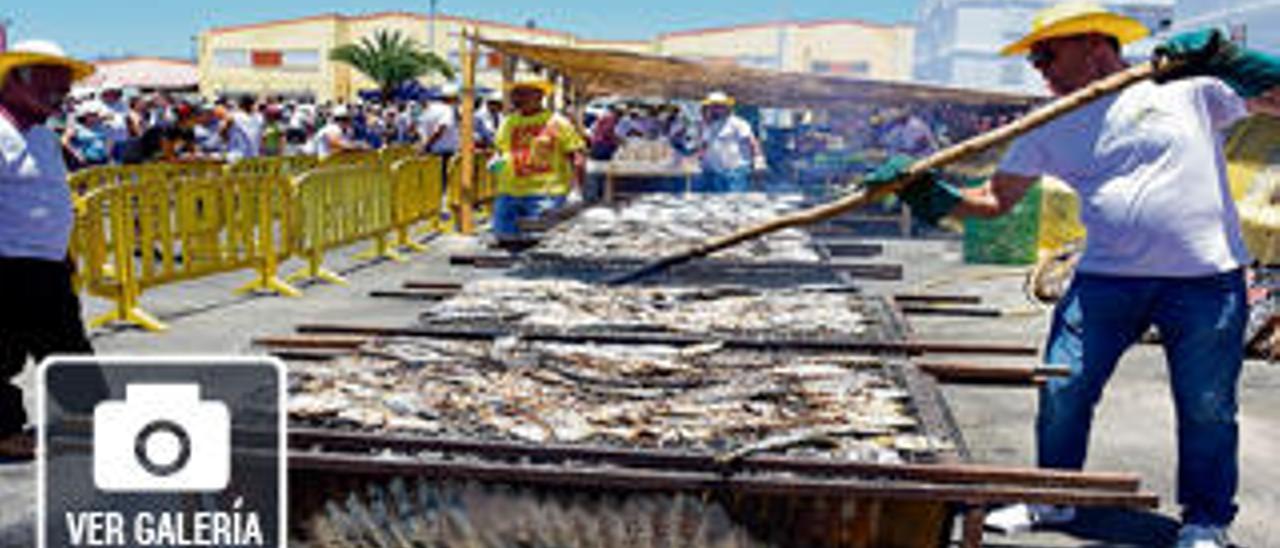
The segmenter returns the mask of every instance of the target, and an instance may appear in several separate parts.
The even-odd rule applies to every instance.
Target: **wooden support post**
[[[473,234],[475,229],[473,206],[475,201],[474,181],[475,156],[474,129],[475,115],[474,109],[476,94],[475,83],[476,43],[473,39],[475,31],[464,31],[461,36],[460,50],[463,79],[461,94],[461,116],[459,136],[461,156],[459,180],[461,200],[459,210],[458,229],[463,234]]]
[[[983,528],[986,516],[986,510],[980,505],[973,505],[966,509],[963,517],[963,521],[961,545],[965,548],[982,548]]]

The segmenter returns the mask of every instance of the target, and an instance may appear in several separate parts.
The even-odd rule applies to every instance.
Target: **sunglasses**
[[[1026,58],[1031,65],[1037,68],[1043,68],[1052,64],[1056,57],[1055,53],[1051,50],[1047,48],[1038,48],[1030,51]]]
[[[1058,57],[1053,48],[1050,48],[1047,43],[1040,43],[1033,47],[1026,57],[1028,62],[1037,68],[1044,68],[1050,66]],[[1076,35],[1055,39],[1051,43],[1063,44],[1083,42],[1089,38],[1089,35]]]

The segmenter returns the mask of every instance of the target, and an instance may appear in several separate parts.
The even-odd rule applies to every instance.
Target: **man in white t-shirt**
[[[700,144],[699,153],[703,171],[698,190],[705,192],[743,192],[749,190],[751,171],[763,158],[759,145],[750,126],[746,121],[732,113],[734,99],[723,92],[712,92],[703,102],[704,119],[700,131]]]
[[[312,141],[312,146],[317,156],[322,159],[338,153],[369,149],[365,143],[356,141],[351,138],[352,128],[351,113],[347,105],[337,105],[331,113],[328,123],[317,132]]]
[[[1224,131],[1253,111],[1268,111],[1280,97],[1280,59],[1233,46],[1218,34],[1204,32],[1176,37],[1161,49],[1189,63],[1182,77],[1163,84],[1143,82],[1070,113],[1015,141],[992,179],[984,185],[962,191],[927,177],[900,193],[904,200],[935,219],[942,215],[993,217],[1009,212],[1041,175],[1053,175],[1074,188],[1081,202],[1081,219],[1087,230],[1086,247],[1071,286],[1057,306],[1046,346],[1045,362],[1069,366],[1070,376],[1050,379],[1041,390],[1036,429],[1039,466],[1079,470],[1084,463],[1094,409],[1121,355],[1154,324],[1162,335],[1178,422],[1178,501],[1183,508],[1178,547],[1227,547],[1226,531],[1236,513],[1238,427],[1236,390],[1243,359],[1243,335],[1247,314],[1244,267],[1250,262],[1229,188],[1222,145]],[[1056,95],[1065,95],[1126,68],[1119,46],[1147,36],[1143,24],[1087,3],[1058,4],[1037,15],[1030,35],[1004,49],[1005,54],[1025,54]],[[1075,511],[1068,507],[1014,505],[991,513],[987,525],[1007,530],[1071,521]]]
[[[59,138],[43,123],[57,112],[72,83],[93,73],[93,65],[68,58],[57,45],[42,41],[30,41],[17,44],[9,51],[0,53],[0,462],[33,458],[35,442],[29,431],[24,431],[27,416],[21,390],[9,381],[22,372],[29,358],[36,362],[52,354],[89,354],[93,351],[82,324],[79,300],[71,283],[72,267],[68,257],[68,242],[75,218]]]
[[[419,133],[423,149],[426,153],[448,157],[457,152],[459,144],[457,107],[458,95],[458,89],[456,85],[448,84],[443,86],[439,96],[436,100],[431,101],[422,113],[419,122]]]
[[[265,123],[263,116],[257,111],[254,99],[246,95],[238,101],[238,108],[223,123],[222,132],[226,140],[227,159],[234,162],[241,159],[258,157],[260,154]]]

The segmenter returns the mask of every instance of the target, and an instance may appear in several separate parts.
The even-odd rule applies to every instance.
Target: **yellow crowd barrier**
[[[318,163],[316,156],[306,155],[262,157],[244,159],[227,165],[225,169],[226,174],[239,175],[279,175],[290,177],[301,174],[316,167]]]
[[[377,152],[342,154],[321,162],[305,156],[248,159],[228,165],[204,162],[94,168],[76,173],[69,181],[76,193],[77,221],[70,248],[77,265],[77,289],[113,301],[112,311],[90,320],[91,328],[114,322],[131,323],[156,332],[167,327],[141,306],[141,294],[155,287],[250,268],[256,277],[237,291],[265,291],[293,297],[302,294],[288,282],[299,280],[345,281],[323,265],[326,251],[371,239],[371,252],[359,255],[403,260],[397,250],[422,251],[426,248],[415,241],[414,230],[439,231],[445,206],[440,157],[417,155],[411,147],[400,147]],[[279,277],[280,262],[295,255],[305,260],[305,266],[284,280]]]
[[[178,162],[160,162],[136,165],[118,166],[101,166],[77,171],[69,177],[69,184],[77,195],[84,195],[95,189],[107,186],[139,183],[145,180],[157,179],[199,178],[219,175],[223,172],[224,164],[216,161],[195,160]]]
[[[140,307],[141,292],[160,285],[249,268],[254,269],[256,277],[239,291],[268,291],[295,297],[301,293],[278,278],[278,263],[289,254],[291,222],[287,205],[291,190],[287,179],[279,176],[221,176],[201,178],[168,178],[154,172],[128,184],[100,187],[77,200],[78,221],[71,245],[83,286],[90,293],[114,301],[113,310],[90,321],[91,328],[114,322],[132,323],[153,331],[165,330],[165,325]]]
[[[390,178],[380,169],[371,169],[366,165],[352,165],[317,169],[302,175],[296,182],[295,210],[297,214],[294,250],[307,262],[306,266],[288,277],[288,281],[319,280],[342,284],[346,281],[340,276],[323,266],[326,251],[367,239],[374,239],[373,251],[377,256],[399,260],[403,259],[391,246],[393,192]]]
[[[442,159],[437,156],[422,156],[402,159],[394,163],[390,172],[392,188],[393,224],[396,231],[395,247],[415,251],[425,251],[425,247],[415,241],[411,232],[414,225],[425,222],[424,232],[435,232],[440,229],[439,222],[444,205],[443,200]]]

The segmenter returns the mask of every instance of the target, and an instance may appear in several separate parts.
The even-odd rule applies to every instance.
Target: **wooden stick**
[[[1062,116],[1138,82],[1150,79],[1168,68],[1162,64],[1158,69],[1154,62],[1145,62],[1094,82],[1088,86],[1034,110],[1018,120],[984,134],[973,137],[916,162],[898,180],[866,189],[830,203],[784,216],[723,236],[710,239],[687,250],[658,259],[633,271],[609,278],[606,283],[616,285],[630,283],[658,273],[672,267],[785,228],[813,224],[876,202],[914,182],[922,174],[1003,144]]]
[[[252,344],[256,346],[280,348],[309,349],[356,349],[368,342],[370,338],[362,336],[348,336],[332,335],[330,336],[268,336],[256,337],[252,339]]]

